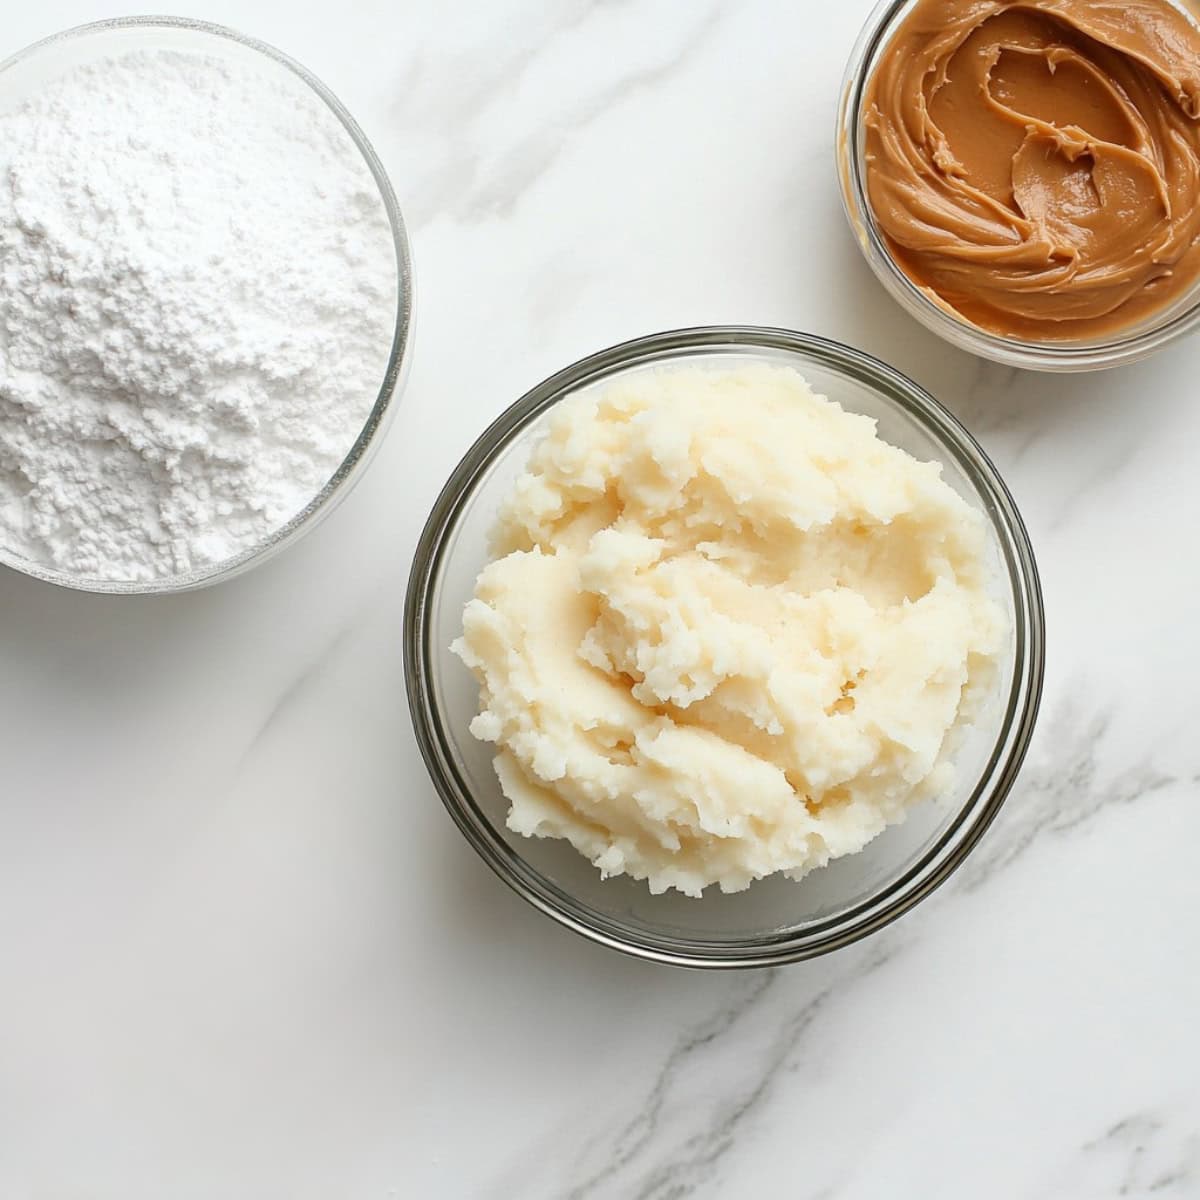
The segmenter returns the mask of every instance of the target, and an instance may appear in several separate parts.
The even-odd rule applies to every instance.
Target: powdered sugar
[[[390,227],[375,182],[344,127],[316,97],[248,65],[172,50],[141,50],[76,69],[0,120],[0,549],[87,579],[147,581],[229,558],[257,544],[306,505],[342,462],[371,410],[384,375],[395,316],[396,266]]]

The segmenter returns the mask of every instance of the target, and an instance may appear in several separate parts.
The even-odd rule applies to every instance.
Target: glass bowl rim
[[[581,359],[534,386],[490,424],[460,460],[435,500],[414,554],[404,608],[403,641],[406,690],[415,739],[439,798],[472,847],[508,886],[551,918],[582,936],[630,955],[675,966],[738,968],[770,966],[809,958],[849,944],[893,921],[942,884],[977,844],[1012,787],[1027,750],[1039,708],[1044,672],[1045,621],[1038,573],[1027,531],[1009,492],[987,455],[959,421],[926,391],[892,367],[860,351],[828,339],[775,327],[724,325],[674,330],[630,340]],[[435,590],[460,513],[500,453],[530,424],[566,395],[625,368],[722,350],[729,352],[792,351],[848,372],[912,416],[939,446],[949,450],[986,502],[987,515],[1001,542],[1015,609],[1016,668],[1001,729],[987,765],[950,824],[899,878],[855,907],[802,932],[720,943],[635,931],[581,903],[530,866],[499,837],[456,772],[433,693],[432,615]]]
[[[375,182],[388,220],[395,258],[397,295],[391,345],[378,393],[356,437],[334,473],[304,507],[257,544],[226,560],[149,581],[108,580],[76,575],[23,559],[0,546],[0,566],[46,583],[85,593],[117,595],[155,595],[192,591],[234,578],[270,559],[317,526],[345,496],[364,471],[389,426],[410,363],[414,304],[412,253],[406,226],[390,179],[376,151],[350,112],[327,86],[305,66],[271,44],[222,25],[197,19],[165,15],[139,15],[86,22],[57,32],[28,45],[0,61],[0,76],[16,65],[60,44],[106,33],[140,29],[201,34],[228,41],[258,53],[299,78],[333,114],[345,130]]]
[[[895,32],[896,24],[913,0],[878,0],[858,34],[845,68],[837,110],[836,161],[843,209],[852,233],[874,274],[896,301],[929,330],[963,350],[1009,366],[1049,372],[1076,372],[1106,369],[1142,360],[1200,326],[1200,279],[1187,294],[1189,304],[1159,324],[1100,341],[1034,341],[995,334],[973,324],[932,301],[897,264],[876,226],[865,184],[863,140],[861,136],[864,95],[877,54]],[[1174,0],[1166,0],[1196,23],[1196,14]]]

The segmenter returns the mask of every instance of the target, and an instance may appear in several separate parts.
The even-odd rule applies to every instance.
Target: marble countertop
[[[844,226],[833,168],[832,125],[841,70],[868,3],[515,0],[466,7],[373,0],[310,7],[274,0],[212,0],[200,15],[274,42],[321,75],[358,117],[390,171],[412,231],[419,290],[414,368],[396,424],[364,482],[313,536],[256,572],[211,590],[163,600],[85,597],[0,573],[0,1196],[19,1198],[519,1197],[534,1200],[785,1195],[800,1200],[1185,1197],[1200,1195],[1200,870],[1195,518],[1200,504],[1195,345],[1108,374],[1054,378],[991,367],[941,344],[898,309],[870,275]],[[507,891],[467,847],[437,802],[414,747],[402,690],[401,602],[414,540],[441,482],[479,431],[527,387],[585,352],[657,329],[721,321],[787,325],[853,343],[909,372],[969,423],[1008,479],[1040,553],[1050,629],[1043,718],[1022,779],[976,854],[942,891],[881,934],[829,958],[765,973],[707,975],[626,960],[561,930]],[[0,32],[5,53],[59,28],[113,13],[97,0],[8,5]]]

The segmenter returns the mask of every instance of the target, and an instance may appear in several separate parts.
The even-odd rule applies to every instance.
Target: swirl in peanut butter
[[[969,321],[989,331],[1032,340],[1096,338],[1132,327],[1173,303],[1200,275],[1200,31],[1165,0],[1026,0],[918,0],[881,56],[867,89],[865,115],[867,185],[872,214],[896,261],[913,282]]]

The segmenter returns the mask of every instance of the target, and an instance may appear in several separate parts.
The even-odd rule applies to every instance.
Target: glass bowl
[[[899,304],[931,331],[963,350],[1010,366],[1044,371],[1069,372],[1101,369],[1134,362],[1155,352],[1200,326],[1200,282],[1163,309],[1116,334],[1072,340],[1035,341],[999,335],[983,329],[929,298],[897,264],[873,218],[866,186],[863,104],[867,86],[883,51],[917,0],[881,0],[869,17],[853,49],[845,72],[838,110],[837,161],[844,209],[852,232],[871,269]],[[1195,22],[1195,17],[1182,3],[1173,5]]]
[[[994,467],[963,427],[923,390],[887,365],[846,346],[787,330],[733,326],[662,333],[604,350],[561,371],[526,394],[483,433],[453,473],[433,507],[416,552],[407,594],[404,639],[407,692],[417,740],[438,793],[461,830],[490,867],[518,893],[562,924],[610,947],[669,964],[711,967],[763,966],[806,958],[846,945],[892,921],[939,885],[960,864],[993,819],[1015,778],[1034,726],[1042,683],[1044,629],[1041,596],[1033,554],[1021,518]],[[493,747],[476,741],[467,730],[479,701],[476,680],[450,650],[479,571],[488,561],[487,536],[500,502],[523,467],[550,409],[566,397],[605,384],[615,376],[657,369],[666,364],[732,365],[763,361],[791,365],[820,393],[877,420],[880,437],[920,458],[939,460],[945,480],[985,515],[997,571],[997,599],[1010,618],[1012,634],[997,674],[996,688],[956,753],[958,784],[953,794],[914,808],[904,822],[887,830],[858,854],[837,860],[797,882],[781,878],[761,879],[744,892],[726,895],[710,887],[698,901],[672,893],[652,896],[646,884],[621,875],[607,880],[565,841],[521,838],[504,825],[508,807],[492,769]]]
[[[408,369],[413,315],[412,264],[408,238],[395,194],[383,166],[357,123],[331,91],[304,67],[270,45],[217,25],[188,19],[156,16],[99,21],[67,30],[33,44],[0,63],[0,110],[6,109],[71,68],[136,49],[172,49],[202,53],[237,63],[251,63],[257,70],[285,80],[299,91],[310,90],[331,110],[362,157],[375,182],[391,228],[396,268],[396,302],[392,342],[375,401],[354,443],[333,475],[302,509],[260,543],[228,559],[155,580],[134,582],[81,577],[25,558],[0,547],[0,564],[46,582],[86,592],[117,594],[148,594],[190,591],[230,579],[271,558],[316,526],[348,494],[378,447],[394,413],[393,400],[401,389]]]

